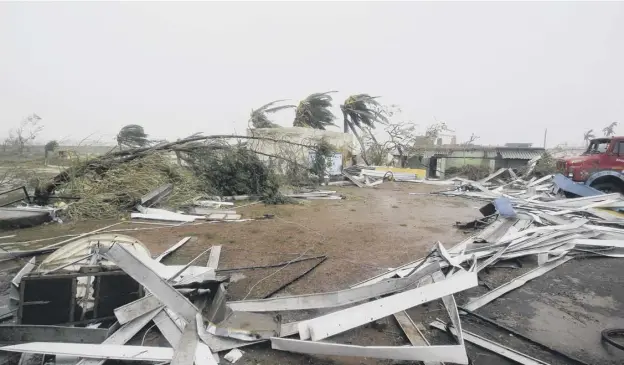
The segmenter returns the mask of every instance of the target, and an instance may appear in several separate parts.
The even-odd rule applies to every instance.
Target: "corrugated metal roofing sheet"
[[[504,159],[524,159],[529,160],[533,158],[541,155],[544,151],[534,150],[525,150],[527,151],[519,150],[499,150],[500,155]]]

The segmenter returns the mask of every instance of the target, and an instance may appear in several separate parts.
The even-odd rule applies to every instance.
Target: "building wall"
[[[454,151],[446,157],[446,169],[453,167],[458,168],[468,165],[477,166],[489,167],[489,162],[487,156],[487,152],[485,151],[473,150],[475,151]]]
[[[307,145],[314,145],[324,139],[342,154],[343,165],[350,165],[350,159],[355,153],[354,137],[353,135],[340,132],[326,131],[316,129],[300,127],[290,127],[286,128],[269,128],[247,129],[247,135],[251,136],[264,137]],[[282,142],[277,142],[262,140],[250,140],[249,143],[251,149],[265,154],[274,155],[294,160],[300,164],[305,165],[310,165],[310,149]],[[259,157],[268,161],[269,157],[260,155]]]
[[[511,168],[516,169],[521,168],[526,166],[529,160],[523,159],[505,159],[497,158],[495,164],[495,169],[506,168]]]

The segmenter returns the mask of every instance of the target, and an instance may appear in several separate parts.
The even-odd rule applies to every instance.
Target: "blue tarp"
[[[500,215],[506,217],[516,217],[516,213],[512,206],[511,202],[508,198],[504,197],[494,199],[493,204],[494,206]]]
[[[561,174],[556,174],[554,177],[554,182],[560,189],[573,194],[584,197],[589,196],[601,195],[605,193],[600,191],[589,186],[583,184],[577,183],[573,181]]]

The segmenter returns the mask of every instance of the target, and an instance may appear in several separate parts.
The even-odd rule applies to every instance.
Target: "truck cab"
[[[580,156],[568,158],[559,161],[557,166],[565,176],[576,182],[584,183],[597,189],[606,192],[620,192],[624,193],[624,137],[607,137],[601,138],[591,139],[586,151]]]

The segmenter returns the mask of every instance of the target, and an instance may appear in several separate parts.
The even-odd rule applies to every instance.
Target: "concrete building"
[[[426,168],[428,177],[433,177],[444,178],[447,170],[451,168],[460,168],[467,165],[479,166],[488,169],[492,172],[500,168],[520,168],[526,165],[529,160],[544,153],[544,148],[520,147],[476,146],[469,146],[455,145],[457,146],[428,147],[418,156],[414,156],[408,160],[408,167],[413,168]]]
[[[247,130],[247,135],[250,136],[262,137],[306,145],[313,145],[318,143],[324,139],[337,150],[334,156],[330,173],[333,174],[340,174],[344,166],[349,166],[351,159],[356,153],[353,135],[340,132],[330,131],[301,127],[288,127],[286,128],[260,128]],[[295,161],[300,164],[308,166],[313,158],[308,148],[293,145],[285,142],[261,140],[250,140],[249,143],[251,149],[260,153],[261,158],[267,159],[280,160],[269,156],[277,156],[287,158]]]

